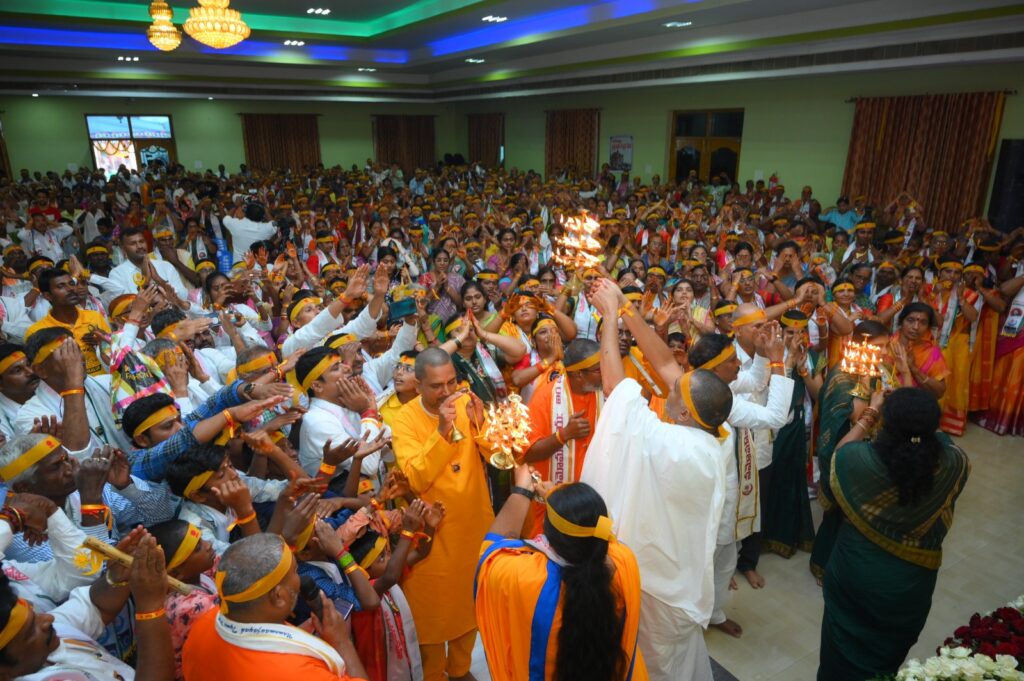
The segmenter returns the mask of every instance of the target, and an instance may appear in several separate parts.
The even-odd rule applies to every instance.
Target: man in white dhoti
[[[706,370],[683,374],[669,349],[635,311],[612,282],[603,280],[595,286],[594,303],[606,321],[616,319],[620,313],[643,353],[670,389],[664,412],[673,423],[663,423],[648,405],[636,380],[626,379],[618,345],[618,324],[605,323],[601,331],[601,372],[606,398],[582,471],[582,480],[595,488],[606,501],[618,538],[634,551],[641,571],[642,594],[639,644],[652,681],[711,681],[712,673],[702,631],[709,621],[714,600],[712,565],[718,526],[724,504],[726,467],[734,452],[732,431],[722,426],[732,406],[732,395],[726,384]]]
[[[741,372],[742,361],[737,352],[737,347],[729,337],[719,334],[705,335],[691,348],[688,357],[691,366],[711,371],[731,387],[734,397],[728,421],[736,435],[736,450],[727,463],[726,495],[714,558],[714,581],[715,605],[709,624],[737,638],[742,634],[742,626],[725,616],[724,607],[737,565],[739,543],[760,527],[759,484],[756,441],[758,432],[785,425],[795,382],[785,376],[782,360],[784,351],[781,331],[775,325],[762,325],[753,342],[754,357]],[[764,406],[737,391],[739,386],[767,384]]]

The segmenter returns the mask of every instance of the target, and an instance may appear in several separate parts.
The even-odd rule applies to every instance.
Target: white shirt
[[[18,412],[22,405],[16,402],[0,392],[0,432],[9,440],[19,433],[16,429],[16,421]]]
[[[123,288],[125,292],[132,293],[139,291],[139,286],[135,280],[135,275],[141,272],[140,268],[127,259],[111,270],[109,279]],[[150,259],[150,264],[161,278],[168,282],[175,291],[179,298],[186,300],[188,296],[188,291],[174,266],[165,261]]]
[[[383,312],[383,308],[375,319],[370,316],[369,306],[366,306],[359,315],[349,322],[345,324],[343,314],[333,318],[328,308],[324,308],[308,323],[302,327],[290,333],[282,345],[282,356],[286,357],[296,352],[309,349],[321,343],[341,325],[339,333],[344,334],[351,333],[360,339],[372,336],[377,327],[377,320]]]
[[[623,379],[609,395],[599,417],[580,478],[600,493],[607,505],[619,540],[631,547],[641,568],[641,591],[680,611],[703,628],[709,623],[714,603],[713,559],[717,531],[725,499],[726,462],[734,457],[734,437],[731,430],[723,441],[699,429],[662,422],[649,407],[636,380]]]
[[[53,559],[39,562],[21,562],[4,560],[5,569],[12,567],[22,576],[28,578],[23,580],[12,577],[12,584],[20,597],[30,601],[37,611],[47,612],[66,600],[75,587],[91,584],[96,577],[83,575],[74,565],[74,558],[87,536],[59,509],[47,518],[47,532],[48,542],[53,552]],[[14,538],[8,522],[0,521],[0,559]]]
[[[37,255],[48,257],[56,263],[64,258],[63,240],[72,234],[72,229],[69,225],[61,224],[49,228],[42,234],[33,229],[21,229],[18,234],[22,247],[30,257]]]
[[[221,221],[224,227],[231,233],[234,263],[243,261],[246,253],[250,250],[251,244],[257,241],[268,239],[277,233],[277,227],[271,222],[260,223],[244,218],[239,219],[232,216],[224,216]]]
[[[323,458],[323,447],[329,439],[333,446],[338,446],[350,438],[359,438],[369,432],[368,439],[373,439],[381,430],[380,426],[373,418],[361,419],[359,414],[319,398],[311,398],[309,405],[309,410],[303,417],[300,433],[299,454],[299,464],[310,476],[315,476]],[[380,452],[367,456],[362,463],[361,472],[379,483]],[[341,463],[342,468],[348,470],[351,465],[351,458]]]
[[[418,330],[417,325],[405,323],[396,335],[390,348],[378,357],[369,359],[364,362],[362,370],[362,376],[374,391],[375,395],[379,396],[391,382],[394,369],[400,359],[401,353],[412,350],[415,346]]]
[[[0,328],[6,338],[15,343],[23,344],[27,330],[33,323],[25,306],[22,298],[12,297],[0,297],[0,312],[3,316]],[[41,295],[38,300],[44,300]]]
[[[197,349],[195,354],[203,369],[211,378],[216,380],[223,385],[228,385],[227,376],[236,367],[237,355],[234,347],[210,347]]]
[[[85,378],[84,385],[86,393],[85,405],[91,434],[91,438],[86,448],[79,450],[67,449],[69,455],[81,460],[90,456],[94,450],[108,444],[128,452],[133,451],[134,447],[121,428],[115,424],[112,409],[109,374],[100,374],[95,376],[90,375]],[[63,398],[42,380],[34,396],[19,409],[15,425],[16,429],[19,433],[29,433],[32,427],[34,419],[46,416],[56,416],[63,422],[64,409]]]

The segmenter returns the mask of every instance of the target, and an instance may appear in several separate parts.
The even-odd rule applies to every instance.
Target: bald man
[[[734,440],[731,429],[723,426],[732,407],[733,395],[726,384],[709,371],[701,370],[684,374],[667,346],[633,309],[625,305],[625,298],[614,284],[604,279],[595,286],[594,303],[602,315],[600,362],[604,390],[608,396],[583,467],[582,481],[594,487],[606,501],[618,538],[635,552],[641,574],[641,611],[639,643],[650,679],[658,681],[711,681],[712,674],[702,629],[708,625],[714,602],[713,560],[718,527],[724,505],[727,461],[733,456]],[[623,321],[661,379],[670,387],[665,406],[666,424],[649,407],[638,383],[626,377],[618,344],[617,324],[607,323],[624,310]]]
[[[208,612],[194,623],[182,651],[182,670],[186,681],[242,681],[255,678],[302,678],[308,681],[336,681],[367,676],[352,643],[349,622],[337,612],[332,601],[321,594],[323,618],[314,624],[317,637],[288,624],[287,620],[294,609],[300,587],[295,558],[281,537],[274,534],[254,534],[233,543],[224,553],[218,567],[217,580],[222,607]]]

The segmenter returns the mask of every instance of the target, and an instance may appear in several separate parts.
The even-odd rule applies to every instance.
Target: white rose
[[[950,656],[954,658],[965,659],[971,656],[972,651],[965,647],[960,646],[953,648],[950,652]]]
[[[1000,654],[995,656],[995,661],[998,666],[1005,669],[1016,669],[1018,665],[1016,658],[1010,655]]]

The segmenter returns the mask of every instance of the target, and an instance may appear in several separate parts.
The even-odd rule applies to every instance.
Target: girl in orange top
[[[493,681],[560,681],[568,679],[595,681],[647,680],[648,676],[637,642],[640,605],[640,577],[635,557],[629,549],[615,540],[604,502],[592,487],[580,482],[561,486],[549,495],[543,535],[530,543],[504,537],[517,536],[530,506],[534,485],[529,466],[523,465],[516,468],[516,487],[485,538],[475,584],[477,620]]]

